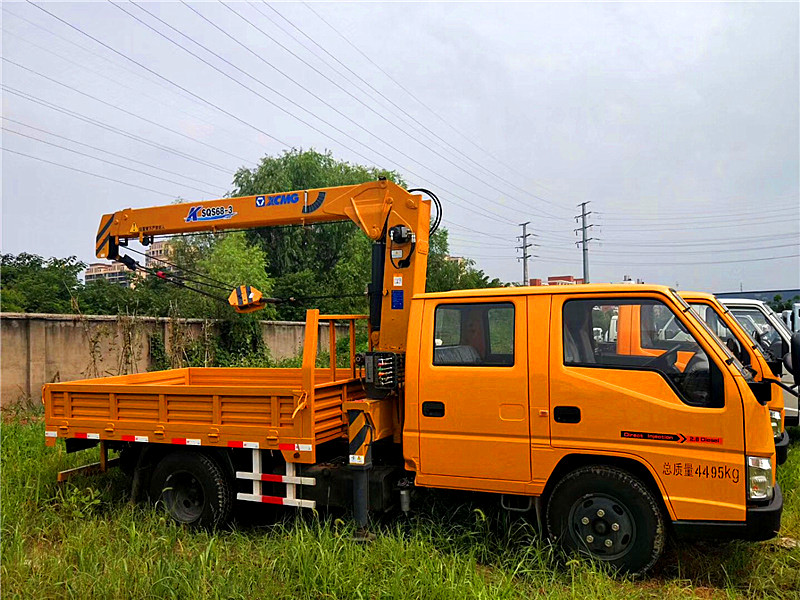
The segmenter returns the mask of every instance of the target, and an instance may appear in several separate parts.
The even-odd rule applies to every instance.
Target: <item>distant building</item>
[[[104,279],[111,283],[121,285],[127,287],[133,287],[133,283],[132,272],[120,263],[93,263],[88,266],[84,276],[84,280],[87,284],[93,281]]]
[[[539,278],[530,279],[529,285],[532,286],[565,285],[572,285],[585,283],[584,282],[583,278],[576,278],[570,275],[563,276],[549,276],[545,282]]]
[[[170,244],[169,240],[163,240],[161,241],[155,241],[147,248],[145,260],[145,267],[152,269],[162,269],[166,266],[169,266],[163,261],[171,261],[175,249]]]
[[[453,256],[449,256],[449,255],[444,257],[446,261],[451,262],[458,263],[456,264],[462,265],[466,261],[466,257]]]

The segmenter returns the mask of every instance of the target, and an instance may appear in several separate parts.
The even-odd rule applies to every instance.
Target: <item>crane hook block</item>
[[[266,305],[266,299],[263,298],[262,292],[248,285],[243,285],[237,287],[233,290],[228,298],[228,302],[238,313],[248,313],[257,311],[263,309]]]

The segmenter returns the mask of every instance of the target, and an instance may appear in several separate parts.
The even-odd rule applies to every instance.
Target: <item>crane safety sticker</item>
[[[220,220],[227,220],[237,215],[234,211],[233,205],[206,207],[200,206],[191,207],[185,220],[186,223],[197,222],[204,222]]]
[[[721,445],[723,444],[723,438],[714,436],[700,436],[694,435],[686,436],[681,433],[674,434],[666,433],[641,432],[631,431],[620,431],[620,437],[626,439],[657,441],[676,442],[682,444],[687,442],[691,443]]]
[[[740,472],[739,468],[727,466],[711,466],[691,463],[689,462],[664,462],[662,471],[663,475],[677,477],[707,479],[728,480],[735,484],[739,483],[740,476]]]
[[[57,431],[45,431],[45,437],[50,437],[54,438],[57,437]]]

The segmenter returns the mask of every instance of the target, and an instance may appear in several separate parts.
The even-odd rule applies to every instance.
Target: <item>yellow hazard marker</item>
[[[248,285],[239,286],[233,290],[228,298],[228,302],[238,313],[248,313],[257,311],[263,309],[266,305],[266,301],[260,291],[255,288]]]

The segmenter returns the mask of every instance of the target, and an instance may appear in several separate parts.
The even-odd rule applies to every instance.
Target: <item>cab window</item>
[[[709,328],[731,352],[743,365],[751,365],[751,360],[750,355],[730,329],[720,317],[714,308],[706,304],[699,302],[688,302],[692,308],[708,326]]]
[[[730,308],[733,315],[746,331],[759,345],[764,350],[765,354],[771,355],[772,359],[782,359],[784,352],[784,347],[782,336],[776,328],[766,317],[761,311],[755,308]]]
[[[437,366],[514,366],[514,326],[515,312],[513,303],[472,303],[470,304],[443,304],[436,307],[434,319],[434,335],[433,364]]]
[[[723,396],[712,384],[712,372],[715,368],[698,342],[668,306],[655,299],[621,299],[569,300],[563,306],[563,323],[564,365],[603,368],[651,370],[660,373],[673,387],[682,401],[687,404],[706,407],[723,406]],[[721,380],[715,376],[721,373],[713,373],[715,380]]]

